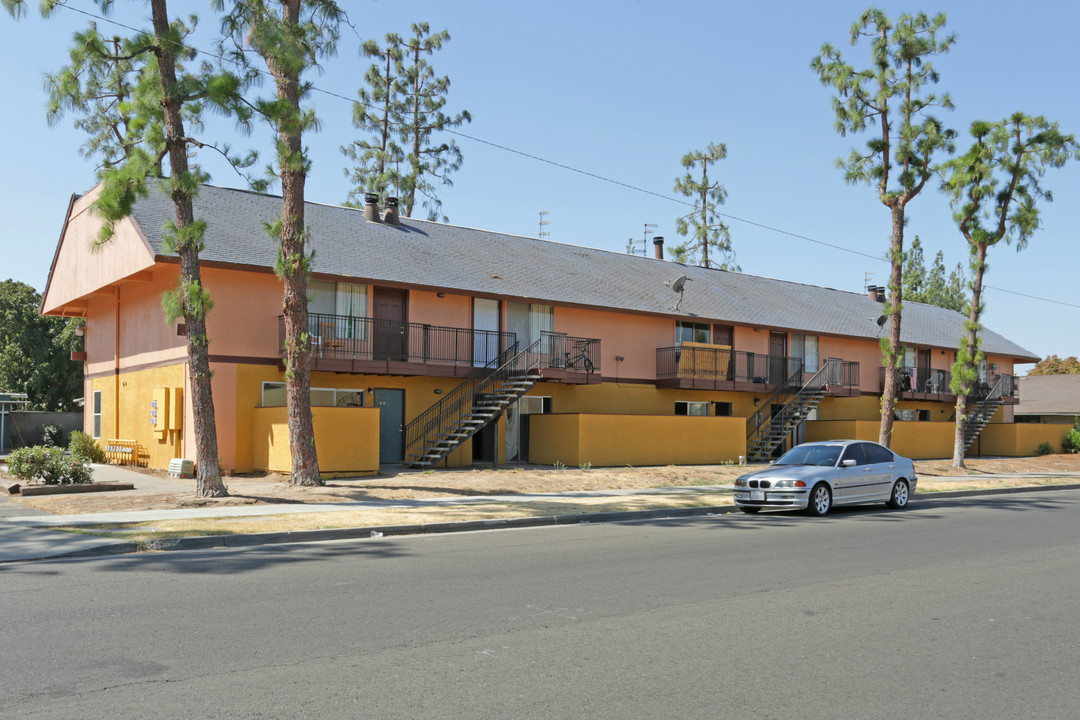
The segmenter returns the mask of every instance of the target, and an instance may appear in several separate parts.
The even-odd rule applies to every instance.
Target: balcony
[[[789,377],[802,368],[803,360],[795,357],[777,356],[712,347],[688,346],[657,348],[657,386],[668,388],[744,391],[757,392],[776,390]],[[828,395],[851,396],[859,395],[859,363],[842,361],[831,366],[830,377],[825,380]],[[814,372],[803,368],[803,381],[809,380]]]
[[[932,368],[901,366],[898,393],[898,398],[908,400],[922,400],[953,403],[956,398],[951,389],[951,371]],[[1001,400],[1003,404],[1015,404],[1019,402],[1015,379],[1012,375],[1002,374],[992,374],[986,383],[977,385],[969,397],[972,401],[986,395],[1000,379],[1002,386]],[[885,368],[881,367],[879,371],[880,388],[884,388],[885,376]]]
[[[465,377],[515,344],[516,336],[512,332],[477,330],[416,323],[315,313],[310,313],[308,326],[311,345],[312,370],[345,373],[413,375]],[[284,317],[279,315],[279,347],[285,347]]]
[[[541,377],[549,381],[555,381],[570,384],[595,384],[601,382],[601,340],[594,338],[575,337],[560,333],[540,331],[540,355],[539,364]]]

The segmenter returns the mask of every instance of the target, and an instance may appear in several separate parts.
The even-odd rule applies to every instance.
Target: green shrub
[[[75,431],[71,433],[68,449],[73,458],[86,462],[93,463],[103,463],[105,460],[105,452],[95,440],[85,433],[80,431]]]
[[[45,447],[63,447],[67,444],[64,430],[60,427],[56,425],[46,425],[43,430],[42,442]]]
[[[8,468],[10,473],[20,479],[28,481],[38,479],[47,485],[85,484],[92,482],[92,471],[86,463],[69,455],[61,448],[37,446],[16,450],[8,456]]]
[[[1067,453],[1080,453],[1080,429],[1075,427],[1068,432],[1064,439],[1063,446],[1063,450]]]
[[[1043,441],[1038,447],[1036,451],[1036,455],[1041,456],[1054,453],[1053,446],[1048,442]]]

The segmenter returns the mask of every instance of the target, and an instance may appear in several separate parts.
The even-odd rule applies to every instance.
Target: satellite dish
[[[887,315],[882,314],[875,321],[878,327],[881,328],[883,327],[887,320]]]
[[[673,309],[678,310],[682,300],[686,282],[693,279],[687,277],[686,275],[682,275],[673,282],[664,281],[664,284],[670,287],[673,291],[678,293],[680,296],[679,300],[676,304]]]

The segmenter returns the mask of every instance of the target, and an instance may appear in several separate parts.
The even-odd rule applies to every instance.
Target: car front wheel
[[[808,513],[815,516],[823,516],[827,514],[831,507],[831,490],[826,484],[820,483],[813,488],[810,495],[807,510]]]
[[[909,505],[910,495],[909,486],[906,480],[900,479],[894,484],[890,498],[887,504],[890,508],[899,509],[905,508]]]

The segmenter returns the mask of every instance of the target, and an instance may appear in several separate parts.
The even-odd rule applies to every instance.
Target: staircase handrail
[[[785,394],[793,394],[793,389],[802,387],[798,381],[804,371],[800,365],[780,386],[773,394],[762,403],[760,407],[749,419],[750,428],[747,434],[748,440],[754,436],[760,428],[765,426],[765,411],[770,410],[769,421],[772,419],[771,409],[774,400]],[[820,371],[810,380],[812,381],[822,372]]]
[[[475,395],[491,389],[498,383],[514,374],[525,374],[539,366],[539,340],[520,352],[516,343],[484,366],[483,371],[468,378],[407,424],[405,428],[406,440],[405,444],[406,456],[409,450],[419,443],[422,449],[431,443],[437,433],[460,420],[472,408]],[[454,419],[450,424],[447,419]]]

